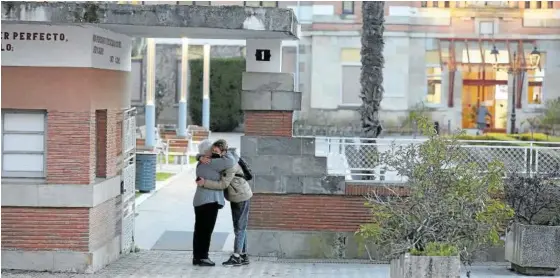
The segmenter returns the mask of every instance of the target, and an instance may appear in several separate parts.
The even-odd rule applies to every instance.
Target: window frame
[[[355,13],[355,1],[342,1],[341,14],[344,15],[354,15]],[[345,3],[350,3],[350,10],[347,10],[345,7]]]
[[[426,86],[426,90],[424,94],[423,101],[424,105],[427,107],[437,108],[438,107],[443,107],[444,97],[443,79],[444,73],[444,69],[441,69],[441,70],[440,74],[428,74],[428,69],[433,68],[441,68],[441,65],[437,64],[426,64],[425,70],[426,76],[425,82]],[[429,88],[428,82],[432,79],[429,78],[433,78],[435,77],[439,77],[440,90],[440,92],[441,90],[439,103],[428,102]]]
[[[546,74],[544,68],[538,71],[542,73],[540,74],[536,74],[537,70],[535,70],[535,74],[531,74],[527,73],[527,95],[526,99],[527,101],[527,105],[532,108],[537,108],[544,107],[545,102],[544,99],[545,93],[546,93],[544,89],[545,81],[545,76]],[[529,96],[529,91],[531,87],[540,87],[541,98],[541,102],[539,103],[531,103],[529,99],[530,95]],[[540,86],[535,85],[531,85],[531,83],[539,83],[539,81],[531,81],[531,79],[540,79]],[[534,95],[534,90],[533,93]]]
[[[346,103],[343,101],[344,97],[344,70],[343,72],[344,67],[359,67],[359,69],[362,65],[361,62],[342,62],[340,65],[340,79],[339,100],[339,107],[348,108],[357,108],[361,106],[362,104],[361,102],[355,103]],[[359,84],[360,88],[361,91],[361,84]]]
[[[2,153],[1,158],[2,166],[5,163],[4,158],[5,154],[43,154],[43,169],[41,172],[31,171],[5,171],[3,167],[1,170],[1,178],[37,178],[42,179],[46,178],[47,170],[47,136],[48,132],[47,119],[47,112],[44,110],[22,110],[2,109],[1,113],[2,119],[1,123],[2,137],[1,135],[2,141],[1,147]],[[38,132],[34,131],[30,132],[26,131],[5,131],[5,114],[39,114],[43,116],[43,132]],[[5,143],[4,136],[8,134],[31,135],[43,135],[43,152],[29,151],[4,151]]]
[[[554,1],[547,1],[547,9],[554,9]]]
[[[420,1],[420,4],[421,8],[427,8],[428,6],[428,1]]]
[[[531,9],[531,1],[524,1],[524,8],[527,9]]]

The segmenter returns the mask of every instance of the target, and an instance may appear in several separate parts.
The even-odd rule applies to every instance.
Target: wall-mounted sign
[[[255,55],[257,61],[270,61],[271,56],[271,52],[270,49],[257,49]]]
[[[2,25],[1,36],[2,66],[58,67],[86,67],[124,71],[130,71],[130,63],[131,41],[129,37],[106,30],[89,26],[71,26],[24,24],[14,24],[6,23]]]

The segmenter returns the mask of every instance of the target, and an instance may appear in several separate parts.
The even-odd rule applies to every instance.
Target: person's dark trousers
[[[247,238],[246,231],[248,223],[249,210],[250,206],[250,200],[245,201],[237,203],[231,203],[231,207],[233,223],[235,236],[234,247],[234,253],[239,254],[246,254],[247,250]]]
[[[213,232],[215,225],[218,213],[220,207],[218,203],[209,203],[194,208],[195,212],[195,224],[193,238],[193,256],[194,260],[208,259],[208,254],[210,246],[211,240],[211,236]]]

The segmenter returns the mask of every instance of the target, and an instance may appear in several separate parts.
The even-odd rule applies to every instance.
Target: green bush
[[[210,130],[218,132],[228,132],[232,131],[239,126],[243,116],[241,109],[242,74],[245,70],[245,58],[215,58],[210,60]],[[190,60],[190,66],[191,80],[189,90],[189,107],[192,120],[196,125],[202,125],[202,100],[203,78],[203,59]]]
[[[419,118],[418,123],[423,135],[428,136],[428,140],[419,144],[393,146],[387,151],[380,154],[379,162],[400,175],[408,178],[407,185],[410,192],[408,196],[381,196],[373,192],[367,197],[367,206],[371,208],[371,219],[369,223],[361,225],[357,233],[360,239],[377,245],[378,251],[391,259],[408,252],[418,255],[459,255],[463,263],[472,263],[474,253],[490,246],[503,244],[500,240],[503,228],[513,216],[513,210],[499,197],[504,195],[504,167],[500,161],[492,161],[483,167],[475,163],[463,161],[464,149],[457,140],[462,135],[454,135],[447,137],[437,136],[433,124],[425,118]]]
[[[460,254],[456,246],[446,243],[431,242],[426,244],[425,250],[419,250],[415,248],[410,250],[410,254],[414,256],[456,256]]]

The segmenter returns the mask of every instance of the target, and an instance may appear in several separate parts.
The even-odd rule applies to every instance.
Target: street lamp
[[[490,54],[494,56],[494,61],[495,59],[494,66],[497,67],[498,63],[499,50],[497,49],[495,45],[493,45],[493,47],[490,53]]]
[[[535,45],[531,53],[530,54],[530,61],[531,65],[533,68],[537,68],[540,64],[541,53],[540,52],[537,48]]]
[[[517,83],[518,74],[523,73],[528,69],[532,70],[538,68],[540,65],[540,58],[541,54],[535,45],[529,56],[529,64],[527,65],[518,61],[517,52],[514,52],[513,55],[512,60],[509,66],[505,65],[500,65],[498,59],[499,51],[494,44],[490,52],[490,53],[494,58],[494,67],[497,71],[502,70],[507,70],[508,73],[513,75],[512,101],[511,116],[511,132],[514,133],[515,132],[516,112],[516,91],[522,88],[518,88]],[[524,76],[521,76],[522,81],[523,80]]]

